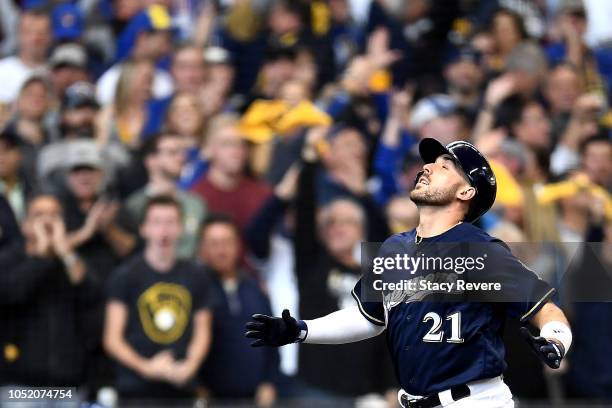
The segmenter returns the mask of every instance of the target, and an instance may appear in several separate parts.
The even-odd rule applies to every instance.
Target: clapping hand
[[[33,240],[34,244],[31,253],[36,256],[43,257],[47,257],[52,255],[52,246],[51,235],[48,227],[46,222],[42,220],[34,220],[32,224],[32,231],[34,238]]]
[[[61,258],[66,256],[72,251],[72,247],[68,241],[66,233],[66,229],[63,220],[56,218],[51,223],[51,244],[53,251],[57,256]]]

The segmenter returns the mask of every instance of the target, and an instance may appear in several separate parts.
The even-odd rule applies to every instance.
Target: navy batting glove
[[[297,320],[291,316],[289,311],[286,308],[282,313],[281,318],[258,314],[252,315],[253,321],[247,323],[245,336],[256,340],[250,344],[254,347],[269,346],[279,347],[284,345],[302,341],[306,338],[307,330],[306,323]]]
[[[558,342],[549,340],[540,336],[534,337],[527,327],[521,327],[520,330],[522,335],[527,341],[532,349],[545,364],[554,369],[559,369],[561,361],[565,354],[564,346]]]

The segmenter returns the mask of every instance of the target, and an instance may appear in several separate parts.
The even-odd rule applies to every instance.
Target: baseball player
[[[460,141],[444,146],[435,140],[426,138],[419,143],[419,152],[425,164],[417,177],[411,198],[419,207],[420,221],[416,229],[395,235],[386,240],[378,253],[393,257],[397,255],[421,256],[429,248],[441,248],[443,243],[486,244],[488,256],[485,267],[462,274],[461,279],[471,282],[501,282],[503,288],[499,296],[505,302],[494,302],[479,298],[475,301],[462,297],[432,301],[430,297],[436,293],[418,289],[383,292],[379,302],[366,297],[366,274],[356,285],[352,292],[356,305],[313,320],[295,320],[286,309],[280,318],[256,314],[247,325],[246,337],[255,339],[252,346],[278,346],[298,342],[322,344],[339,344],[358,341],[378,335],[385,331],[389,350],[401,388],[397,398],[403,407],[420,408],[439,407],[464,408],[479,408],[514,407],[512,396],[502,377],[505,366],[502,333],[506,316],[515,317],[538,328],[540,336],[534,337],[525,326],[520,329],[534,351],[550,368],[558,368],[572,341],[572,334],[563,312],[550,301],[555,291],[513,256],[506,245],[472,224],[493,205],[496,194],[496,180],[488,162],[476,148],[468,142]],[[413,271],[407,276],[425,281],[433,276],[430,271]],[[435,275],[438,283],[441,275]]]

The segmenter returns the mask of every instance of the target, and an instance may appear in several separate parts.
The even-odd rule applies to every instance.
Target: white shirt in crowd
[[[0,88],[0,102],[5,103],[11,103],[16,99],[22,86],[31,75],[39,72],[44,73],[46,69],[45,64],[37,67],[30,67],[26,65],[16,56],[11,56],[0,60],[0,78],[2,78],[2,85]]]
[[[587,30],[585,37],[587,44],[592,47],[600,46],[612,42],[612,26],[610,23],[610,16],[612,16],[612,2],[608,1],[594,0],[584,0],[588,21]]]
[[[96,85],[96,95],[98,102],[102,105],[106,105],[111,104],[114,100],[116,87],[121,73],[121,64],[115,64],[104,73],[99,79]],[[174,87],[172,78],[169,73],[161,69],[157,68],[154,76],[152,88],[152,96],[156,99],[162,99],[171,96],[174,91]]]

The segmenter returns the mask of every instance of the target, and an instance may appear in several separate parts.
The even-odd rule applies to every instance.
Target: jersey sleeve
[[[379,274],[376,273],[373,262],[375,258],[383,259],[389,257],[394,257],[398,254],[403,254],[406,250],[400,235],[397,234],[390,237],[380,245],[376,244],[370,246],[362,247],[362,263],[364,267],[362,270],[363,274],[352,291],[352,295],[356,301],[360,311],[365,318],[372,323],[381,326],[386,326],[386,312],[384,299],[386,298],[384,291],[375,289],[374,284],[376,280],[388,280],[393,281],[398,278],[397,271],[384,271]]]
[[[359,310],[366,320],[378,326],[386,326],[385,319],[385,312],[382,300],[378,302],[366,301],[364,298],[362,288],[362,279],[359,279],[351,293],[357,303]]]
[[[538,277],[535,273],[514,256],[507,246],[502,242],[490,242],[486,248],[487,258],[484,269],[472,275],[470,280],[500,283],[500,290],[488,292],[486,301],[503,302],[507,316],[519,318],[522,323],[531,319],[551,297],[555,294],[556,290],[543,280]]]

